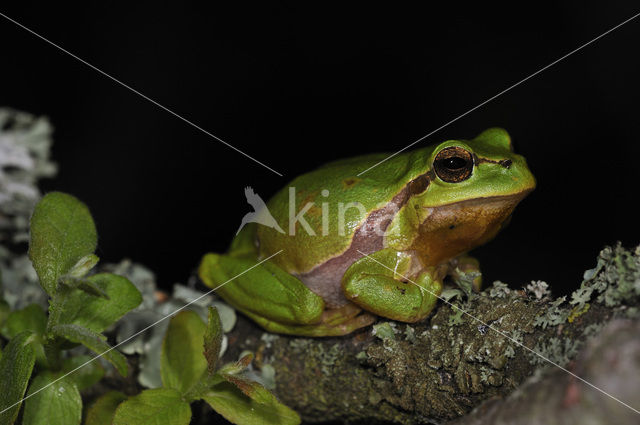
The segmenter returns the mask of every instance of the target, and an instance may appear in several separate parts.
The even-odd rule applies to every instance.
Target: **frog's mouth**
[[[507,222],[516,206],[532,190],[528,190],[517,194],[497,196],[460,201],[435,207],[426,207],[429,212],[419,227],[418,236],[410,247],[419,253],[425,265],[436,265],[462,254],[492,239]]]
[[[441,209],[445,211],[464,208],[471,209],[481,207],[485,205],[492,208],[502,205],[513,205],[512,209],[521,201],[535,189],[531,188],[514,194],[493,196],[487,197],[482,197],[453,202],[452,203],[435,206],[426,206],[422,208],[434,210]]]

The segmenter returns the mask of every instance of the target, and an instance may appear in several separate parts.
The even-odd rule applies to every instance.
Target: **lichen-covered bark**
[[[466,416],[447,425],[538,425],[633,424],[640,423],[640,416],[637,412],[608,396],[608,394],[637,410],[640,405],[640,322],[633,320],[614,320],[595,338],[590,342],[585,349],[570,366],[571,371],[607,393],[603,393],[556,367],[530,377],[520,388],[505,399],[490,400]]]
[[[616,317],[638,317],[636,304],[640,293],[640,256],[617,247],[604,250],[600,255],[598,264],[569,302],[551,299],[544,283],[534,282],[525,289],[514,291],[499,283],[463,303],[455,301],[468,315],[442,302],[432,316],[423,322],[411,325],[381,321],[374,326],[345,337],[309,339],[267,334],[243,319],[229,336],[230,349],[225,355],[229,361],[246,349],[256,352],[256,367],[269,365],[275,369],[276,393],[282,401],[299,412],[306,422],[389,423],[413,424],[446,422],[467,414],[486,400],[503,400],[535,372],[540,373],[549,363],[519,343],[557,364],[570,368],[571,363],[590,336],[598,334],[602,327]],[[554,367],[554,377],[570,376]]]

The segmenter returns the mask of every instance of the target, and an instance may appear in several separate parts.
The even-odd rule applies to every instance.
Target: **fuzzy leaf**
[[[24,331],[31,331],[38,335],[42,335],[45,331],[47,322],[47,316],[43,309],[38,304],[31,304],[22,309],[14,311],[10,313],[2,329],[2,336],[8,339],[12,339],[17,334]]]
[[[229,363],[221,367],[218,372],[221,376],[228,375],[235,375],[242,372],[248,368],[254,357],[253,353],[248,353],[241,356],[239,360],[235,362]]]
[[[73,342],[81,344],[100,355],[114,365],[118,371],[123,376],[127,376],[128,370],[127,360],[121,353],[111,348],[105,341],[105,337],[84,327],[72,324],[64,324],[51,327],[51,334],[61,337]]]
[[[161,357],[161,375],[163,386],[176,389],[183,394],[196,384],[207,369],[207,362],[203,354],[203,340],[206,330],[206,326],[196,312],[190,311],[181,311],[171,319],[163,341]]]
[[[36,363],[39,365],[46,365],[47,363],[43,345],[43,335],[45,331],[47,323],[47,316],[43,309],[38,304],[30,304],[22,309],[11,312],[0,332],[5,338],[10,339],[16,335],[24,331],[29,331],[34,333],[31,343],[36,353]]]
[[[8,425],[13,424],[18,414],[20,407],[20,403],[18,403],[23,397],[35,363],[35,353],[31,341],[34,336],[31,332],[25,331],[15,336],[4,349],[0,361],[0,413],[0,425]]]
[[[233,423],[247,425],[298,425],[301,420],[297,413],[278,401],[273,394],[256,383],[252,387],[251,393],[256,399],[250,398],[234,385],[228,382],[223,382],[214,386],[204,394],[203,398],[214,410]]]
[[[144,390],[138,395],[127,400],[120,404],[116,411],[115,416],[113,421],[113,425],[188,425],[191,419],[191,410],[189,404],[182,400],[180,393],[174,389],[166,388]]]
[[[56,291],[59,278],[71,270],[81,258],[94,252],[97,242],[96,228],[88,208],[76,198],[70,195],[58,192],[52,192],[44,196],[36,206],[31,219],[31,238],[29,248],[29,256],[38,275],[42,286],[49,295],[53,295]]]
[[[117,408],[121,403],[127,399],[126,395],[118,391],[109,391],[97,399],[90,407],[87,411],[85,421],[85,425],[111,425]]]
[[[221,376],[228,382],[235,386],[247,396],[260,404],[268,404],[274,396],[258,382],[251,380],[239,374],[225,374]]]
[[[98,382],[103,378],[105,371],[100,362],[96,361],[87,362],[93,358],[88,355],[82,355],[64,359],[62,363],[62,372],[65,373],[73,371],[66,379],[75,383],[79,391],[82,391],[92,386]]]
[[[68,273],[68,276],[74,278],[79,278],[83,277],[99,262],[99,258],[94,254],[90,254],[81,258],[71,269]]]
[[[220,318],[216,308],[209,307],[208,312],[208,322],[204,337],[204,355],[207,361],[208,373],[211,375],[215,373],[215,369],[218,361],[223,338],[223,333]]]
[[[103,298],[108,299],[110,298],[106,292],[105,292],[99,287],[91,280],[86,278],[65,276],[66,277],[61,278],[61,284],[65,285],[71,289],[78,289],[83,291],[90,295]]]
[[[46,371],[37,375],[30,385],[28,394],[34,394],[26,400],[22,425],[79,425],[81,422],[82,410],[82,400],[78,389],[72,381],[66,378],[56,381],[59,375]]]
[[[86,279],[100,291],[106,294],[108,298],[94,296],[78,289],[71,290],[69,295],[60,300],[60,307],[61,311],[58,323],[79,325],[100,333],[129,311],[138,306],[142,300],[142,296],[136,287],[125,277],[108,273],[100,273]]]

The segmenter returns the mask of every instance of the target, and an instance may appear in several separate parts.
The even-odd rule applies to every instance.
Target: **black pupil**
[[[451,157],[443,160],[443,164],[445,168],[452,170],[458,170],[465,167],[467,162],[466,161],[466,160],[460,157]]]

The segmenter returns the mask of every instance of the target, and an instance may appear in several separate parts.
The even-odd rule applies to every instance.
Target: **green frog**
[[[227,254],[206,253],[199,268],[200,278],[227,302],[270,332],[307,336],[331,336],[347,334],[374,322],[378,316],[405,322],[415,322],[427,317],[436,305],[446,276],[479,270],[478,262],[467,255],[468,251],[492,239],[507,222],[517,204],[536,187],[535,180],[523,157],[513,152],[510,136],[503,128],[490,128],[471,140],[449,140],[430,146],[390,157],[386,154],[373,154],[332,162],[296,178],[265,205],[272,226],[251,222],[238,231]],[[474,282],[477,290],[480,283],[477,278]]]

